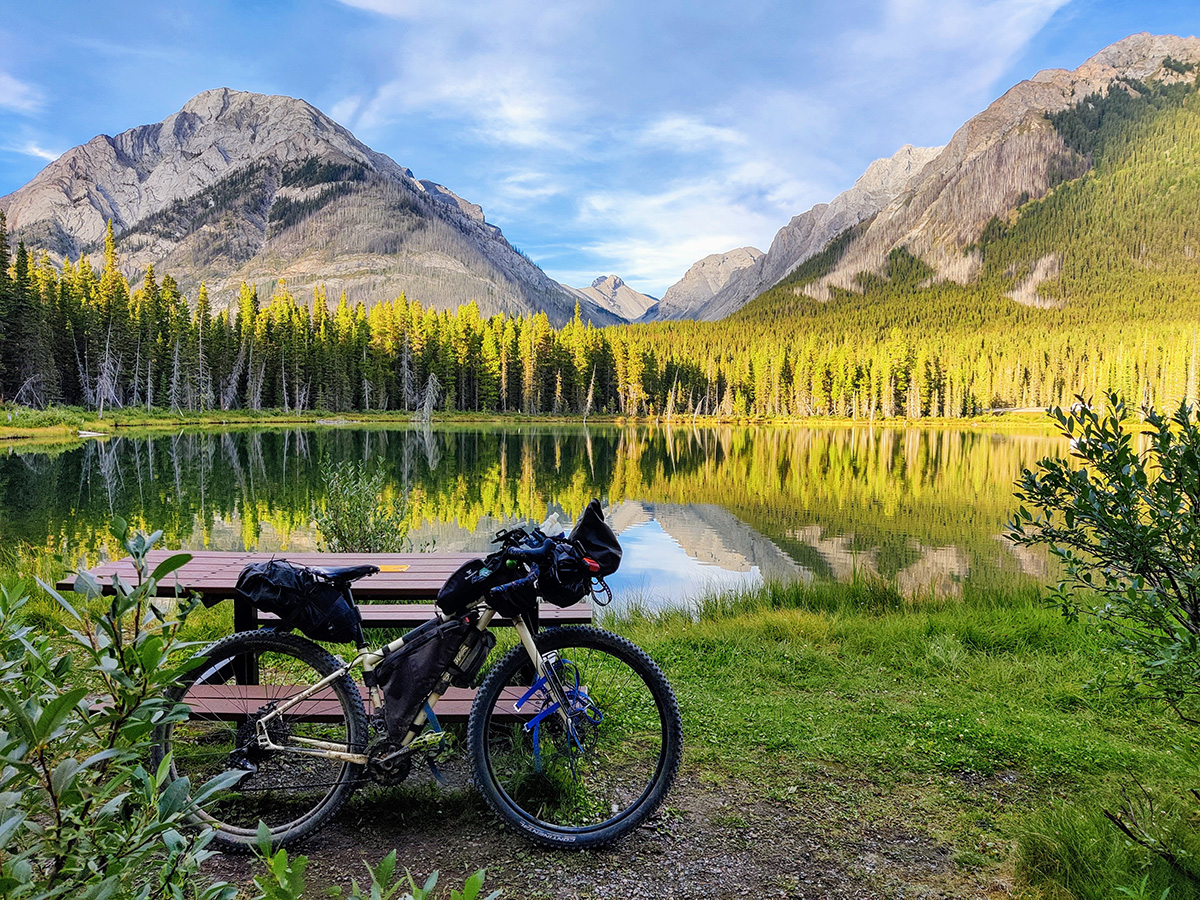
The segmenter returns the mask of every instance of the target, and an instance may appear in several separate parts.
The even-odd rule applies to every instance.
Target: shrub
[[[403,491],[394,509],[386,506],[382,498],[385,476],[379,468],[369,474],[365,464],[359,461],[324,465],[322,473],[326,486],[325,506],[314,510],[314,519],[325,549],[334,552],[401,552],[411,547],[407,538],[408,526],[403,514],[407,506],[407,493]]]
[[[0,895],[13,898],[87,897],[231,899],[237,891],[224,883],[204,885],[194,880],[212,833],[183,828],[193,806],[240,777],[228,773],[193,789],[185,780],[169,784],[167,761],[153,771],[143,766],[155,726],[181,716],[178,707],[163,695],[181,672],[184,658],[177,632],[195,600],[182,600],[177,616],[167,617],[154,598],[158,581],[187,561],[187,554],[173,555],[148,574],[144,557],[158,536],[133,535],[119,518],[112,531],[135,561],[139,581],[134,587],[119,581],[110,603],[95,615],[82,614],[47,585],[42,585],[63,607],[72,623],[72,652],[58,652],[51,639],[22,620],[25,596],[0,587],[0,704],[5,714],[0,736]]]
[[[1084,617],[1115,640],[1116,646],[1134,661],[1124,685],[1139,695],[1162,699],[1189,721],[1197,723],[1196,703],[1200,698],[1200,421],[1185,403],[1168,419],[1149,407],[1144,413],[1148,428],[1143,452],[1137,449],[1135,435],[1121,425],[1128,411],[1117,394],[1109,394],[1107,414],[1081,402],[1070,411],[1050,410],[1070,444],[1072,458],[1083,464],[1077,468],[1067,459],[1046,458],[1020,476],[1015,494],[1022,505],[1007,527],[1009,538],[1020,545],[1045,545],[1062,563],[1062,578],[1051,597],[1070,618]]]

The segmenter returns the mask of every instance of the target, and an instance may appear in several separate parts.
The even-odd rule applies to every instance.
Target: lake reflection
[[[145,529],[162,528],[171,547],[289,552],[319,548],[310,511],[324,500],[320,468],[326,462],[362,458],[388,475],[387,503],[402,503],[415,548],[486,551],[492,533],[517,521],[543,519],[549,510],[573,520],[593,495],[602,498],[626,549],[625,563],[611,583],[623,595],[654,604],[683,601],[707,589],[758,584],[764,579],[849,579],[855,571],[894,580],[906,591],[960,592],[965,582],[992,584],[1047,576],[1045,558],[1010,548],[998,535],[1013,506],[1011,486],[1023,467],[1064,448],[1056,437],[963,430],[780,426],[695,428],[530,426],[513,427],[392,428],[324,427],[185,432],[169,436],[119,437],[50,452],[10,448],[0,459],[0,538],[7,547],[18,541],[75,559],[114,553],[106,522],[116,513]]]

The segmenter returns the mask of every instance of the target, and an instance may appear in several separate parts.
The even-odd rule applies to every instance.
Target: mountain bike
[[[582,589],[606,590],[602,572],[616,567],[592,558],[621,550],[588,541],[578,526],[569,539],[549,537],[534,527],[497,534],[498,551],[461,567],[440,592],[436,617],[379,649],[368,649],[349,585],[378,570],[374,565],[284,572],[285,577],[306,577],[330,603],[306,602],[302,630],[334,641],[353,635],[357,654],[345,663],[310,639],[281,629],[240,632],[208,646],[174,692],[179,718],[158,728],[154,756],[156,763],[167,760],[171,791],[189,791],[226,772],[241,773],[235,785],[218,792],[195,810],[195,821],[213,827],[219,848],[243,852],[256,844],[259,822],[266,824],[275,847],[309,837],[332,818],[357,787],[369,781],[394,785],[405,778],[414,762],[446,745],[434,708],[448,687],[473,685],[496,643],[489,626],[498,614],[510,618],[520,643],[492,663],[478,688],[466,724],[467,755],[476,787],[502,821],[533,841],[546,846],[593,848],[613,842],[641,825],[662,803],[681,764],[682,734],[679,707],[666,677],[646,653],[621,636],[588,625],[537,630],[538,598],[565,604]],[[243,573],[243,580],[277,586],[279,573]],[[263,608],[287,610],[288,604],[278,599]],[[361,669],[364,690],[350,676]],[[364,694],[377,715],[367,716]]]

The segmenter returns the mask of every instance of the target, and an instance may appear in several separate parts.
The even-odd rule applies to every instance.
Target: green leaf
[[[7,847],[8,843],[12,838],[25,820],[25,814],[21,811],[12,811],[10,814],[0,819],[0,849]]]
[[[160,817],[167,818],[176,815],[190,806],[189,793],[190,785],[188,779],[180,778],[170,783],[160,796],[158,806]]]
[[[46,740],[76,709],[88,692],[86,688],[76,688],[61,695],[45,706],[37,720],[35,731],[35,742],[40,743]]]
[[[181,568],[193,559],[192,554],[186,553],[179,553],[166,558],[157,565],[151,576],[152,581],[159,581],[167,575]],[[161,536],[161,531],[154,534]]]

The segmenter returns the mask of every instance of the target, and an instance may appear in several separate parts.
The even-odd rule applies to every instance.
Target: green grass
[[[1117,888],[1140,884],[1146,864],[1156,900],[1167,885],[1172,899],[1198,896],[1194,885],[1125,840],[1101,813],[1119,807],[1119,793],[1134,777],[1160,794],[1167,809],[1194,781],[1193,732],[1160,706],[1132,706],[1089,685],[1100,671],[1120,663],[1089,631],[1045,606],[1037,590],[971,590],[960,599],[905,599],[889,585],[862,581],[847,585],[786,586],[706,598],[697,617],[676,609],[653,615],[641,610],[608,623],[647,649],[670,675],[683,709],[688,764],[718,780],[732,776],[764,785],[769,794],[783,800],[822,797],[843,813],[919,823],[952,849],[961,868],[993,869],[1054,897],[1115,897]],[[1165,825],[1183,845],[1200,844],[1193,822],[1179,812]],[[1085,825],[1064,831],[1063,822],[1078,820]]]

